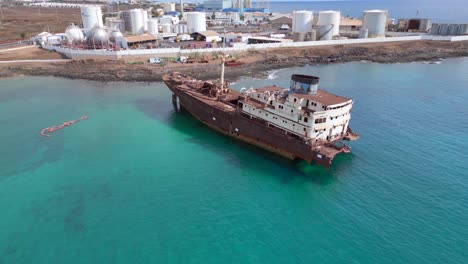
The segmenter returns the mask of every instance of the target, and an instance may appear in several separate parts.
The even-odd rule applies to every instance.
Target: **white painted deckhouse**
[[[319,77],[301,75],[293,75],[289,90],[275,86],[270,86],[254,89],[247,90],[243,88],[242,92],[247,96],[242,108],[243,113],[249,115],[253,118],[257,118],[268,122],[268,126],[282,129],[290,134],[294,134],[303,138],[315,140],[315,142],[332,142],[341,139],[347,134],[353,102],[354,100],[332,94],[318,88]]]

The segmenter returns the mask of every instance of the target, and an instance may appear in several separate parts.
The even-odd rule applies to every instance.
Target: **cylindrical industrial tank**
[[[84,39],[84,35],[81,29],[79,28],[75,25],[71,25],[66,29],[65,33],[67,36],[70,44],[71,43],[76,44],[82,42]]]
[[[121,32],[130,31],[132,30],[132,25],[130,11],[126,10],[128,11],[121,11],[120,13],[120,17],[123,21],[124,19],[124,25],[125,31],[123,31]]]
[[[303,42],[305,37],[305,33],[299,32],[294,32],[293,35],[293,41],[296,42]]]
[[[144,27],[144,31],[147,32],[148,30],[148,11],[146,10],[142,10],[143,22]]]
[[[131,33],[135,35],[140,35],[144,33],[143,14],[141,9],[132,9],[134,10],[130,10],[131,26]]]
[[[313,15],[312,11],[295,11],[293,12],[292,23],[292,32],[295,33],[305,33],[309,32],[312,28],[312,23]]]
[[[115,29],[113,30],[108,33],[108,37],[109,41],[113,42],[114,43],[115,43],[117,38],[119,37],[123,37],[122,33],[119,30]]]
[[[188,33],[187,29],[187,25],[185,24],[180,24],[176,25],[178,26],[179,33],[183,34]]]
[[[97,26],[99,27],[103,27],[102,11],[100,6],[81,6],[80,9],[83,26],[84,29],[90,29]]]
[[[368,30],[368,37],[371,38],[381,37],[385,37],[385,33],[387,20],[387,11],[381,10],[367,10],[365,11],[364,12],[363,21],[363,25],[361,29],[362,30]]]
[[[458,32],[458,35],[468,35],[468,24],[460,24]]]
[[[332,40],[333,38],[333,25],[329,24],[327,25],[317,25],[316,29],[317,31],[317,39],[320,40]]]
[[[436,23],[432,23],[430,34],[434,35],[438,35],[440,32],[440,24]]]
[[[331,11],[320,11],[318,15],[317,28],[320,26],[325,26],[332,25],[332,29],[330,33],[328,34],[331,34],[331,37],[325,37],[330,39],[334,36],[339,35],[339,29],[340,25],[341,15],[339,11],[335,11],[329,10]]]
[[[449,35],[457,35],[459,30],[460,25],[458,24],[451,24],[450,26]]]
[[[431,29],[432,21],[431,19],[421,19],[421,21],[419,29],[422,32],[427,32]]]
[[[316,41],[317,37],[317,32],[316,30],[312,30],[309,34],[309,41]]]
[[[117,18],[113,17],[107,17],[105,21],[105,26],[106,26],[108,30],[114,29],[118,29],[121,32],[125,32],[125,21],[122,19]]]
[[[104,28],[100,27],[93,27],[89,32],[87,38],[87,42],[92,45],[102,45],[107,43],[108,41],[108,34],[106,30]]]
[[[359,38],[368,38],[369,31],[367,30],[369,29],[361,29],[359,33]]]
[[[442,35],[448,35],[450,32],[450,24],[440,24],[440,29],[439,34]]]
[[[171,25],[169,24],[165,24],[163,25],[162,26],[162,32],[165,33],[171,33]]]
[[[188,12],[187,14],[186,12],[187,20],[187,25],[189,33],[199,32],[202,31],[206,31],[206,18],[204,13],[198,12]]]
[[[147,23],[148,31],[149,34],[153,35],[157,35],[158,33],[158,20],[156,19],[149,19]]]

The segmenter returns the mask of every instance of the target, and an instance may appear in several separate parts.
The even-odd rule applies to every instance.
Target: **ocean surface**
[[[350,124],[361,136],[360,141],[352,142],[353,154],[338,156],[330,171],[301,162],[292,162],[223,136],[209,129],[187,114],[174,112],[168,90],[162,83],[109,83],[51,78],[16,78],[0,80],[0,263],[308,263],[468,263],[468,59],[450,59],[438,65],[417,63],[397,64],[353,63],[285,69],[271,73],[269,79],[244,79],[235,84],[236,89],[274,83],[287,86],[292,73],[314,74],[321,77],[321,88],[356,99]],[[88,115],[88,119],[54,133],[49,139],[39,135],[41,129],[83,116]]]
[[[377,0],[366,0],[328,1],[325,0],[321,1],[284,1],[270,2],[270,12],[291,12],[295,10],[312,10],[316,11],[323,10],[337,10],[341,11],[343,16],[362,17],[363,10],[378,9],[389,10],[389,18],[411,18],[415,17],[424,18],[431,18],[435,22],[468,23],[468,1],[466,0]],[[253,6],[256,7],[256,2],[253,0]]]

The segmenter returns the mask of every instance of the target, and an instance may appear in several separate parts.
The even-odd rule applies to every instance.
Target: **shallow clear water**
[[[104,83],[50,78],[20,78],[0,80],[0,241],[0,263],[314,263],[467,263],[468,204],[468,59],[453,59],[439,64],[393,64],[353,63],[280,70],[271,75],[275,80],[243,79],[235,87],[269,84],[287,85],[291,73],[307,73],[321,76],[321,88],[355,99],[352,121],[352,128],[361,134],[361,140],[352,143],[353,153],[347,156],[339,156],[330,171],[300,162],[294,163],[215,133],[186,114],[173,112],[169,91],[162,84]],[[38,135],[42,128],[86,115],[90,118],[57,132],[47,139]]]

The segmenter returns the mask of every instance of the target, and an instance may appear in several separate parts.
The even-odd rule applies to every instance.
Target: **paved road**
[[[58,62],[64,62],[72,60],[70,59],[48,59],[46,60],[16,60],[4,61],[0,61],[0,64],[17,63],[41,63]]]

